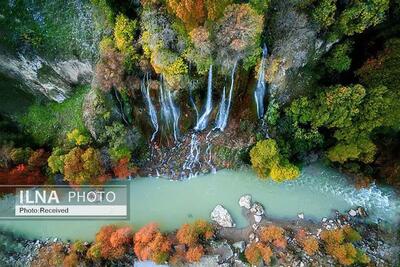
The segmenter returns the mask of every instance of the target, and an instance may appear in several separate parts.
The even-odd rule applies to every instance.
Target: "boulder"
[[[357,215],[357,211],[353,209],[350,209],[348,212],[348,213],[351,217],[355,217]]]
[[[244,252],[246,245],[245,241],[239,241],[237,242],[236,242],[232,244],[233,248],[239,251],[240,253]]]
[[[262,215],[265,213],[264,210],[263,206],[260,203],[256,202],[252,205],[252,206],[250,210],[253,214],[261,216]]]
[[[362,217],[367,217],[368,215],[368,214],[364,208],[360,206],[360,207],[357,208],[357,212],[359,216],[360,215]]]
[[[300,213],[297,215],[299,219],[303,220],[304,218],[304,213]]]
[[[209,253],[209,254],[214,255],[219,255],[220,257],[220,261],[225,262],[231,258],[232,258],[234,254],[232,249],[230,245],[225,241],[221,242],[211,242],[211,247]]]
[[[254,215],[254,219],[256,223],[260,223],[262,219],[262,216],[258,215]]]
[[[211,213],[211,219],[217,223],[219,225],[223,227],[235,227],[235,223],[234,223],[232,218],[228,211],[221,205],[217,205]]]
[[[251,196],[249,195],[242,195],[244,196],[240,197],[239,202],[239,206],[242,207],[247,208],[245,209],[250,209],[251,207]]]

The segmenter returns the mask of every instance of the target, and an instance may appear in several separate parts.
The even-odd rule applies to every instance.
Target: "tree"
[[[216,45],[218,47],[217,56],[217,62],[221,63],[219,65],[232,67],[236,59],[244,59],[243,63],[246,69],[247,69],[255,65],[259,57],[260,51],[260,40],[263,27],[263,16],[259,15],[249,4],[233,4],[226,7],[223,17],[218,21],[217,25],[216,36],[224,36],[224,38],[217,38]]]
[[[90,139],[88,135],[84,133],[80,133],[82,132],[78,129],[76,127],[75,129],[68,133],[67,134],[67,140],[75,145],[79,146],[83,145],[87,145],[89,143]]]
[[[204,249],[202,245],[196,245],[198,246],[189,247],[189,248],[186,254],[186,260],[189,262],[196,262],[200,261],[201,257],[204,255]]]
[[[150,223],[139,230],[134,236],[134,251],[137,257],[141,260],[151,260],[159,264],[164,263],[168,259],[171,248],[171,244],[167,237],[160,232],[158,228],[158,225],[154,223]]]
[[[323,1],[318,1],[318,3],[314,9],[313,10],[312,14],[312,18],[324,28],[326,28],[333,24],[335,22],[335,18],[334,18],[336,10],[336,0],[321,0]]]
[[[247,260],[250,264],[258,266],[260,263],[264,262],[265,264],[269,264],[271,260],[272,252],[271,248],[268,246],[262,243],[252,243],[246,248],[245,252],[245,256]]]
[[[64,160],[64,179],[72,185],[90,184],[95,185],[99,184],[103,184],[109,177],[105,172],[102,161],[100,153],[97,149],[90,147],[85,150],[78,147],[74,147],[69,153],[65,155]]]
[[[107,225],[102,227],[96,235],[94,243],[92,244],[87,253],[87,255],[89,258],[94,260],[105,259],[113,260],[122,258],[127,251],[131,243],[132,237],[132,231],[129,227],[125,227],[119,228],[115,225]]]
[[[321,232],[321,238],[324,242],[327,253],[334,257],[339,263],[346,266],[351,265],[357,263],[368,263],[369,259],[367,255],[363,252],[355,248],[352,242],[359,241],[361,238],[355,230],[348,226],[332,230],[325,230]]]
[[[298,177],[300,173],[299,169],[295,166],[291,164],[280,154],[279,149],[275,140],[273,139],[266,139],[268,140],[259,141],[256,146],[251,149],[250,154],[252,166],[258,175],[262,178],[268,178],[269,176],[275,181],[280,182],[284,180],[291,179]]]
[[[335,46],[330,52],[327,57],[324,61],[325,66],[327,67],[328,71],[333,72],[331,71],[341,72],[349,70],[351,65],[352,60],[349,55],[349,54],[352,50],[352,44],[349,42],[345,42]]]
[[[281,248],[285,248],[287,243],[284,234],[284,229],[280,227],[273,225],[261,228],[259,235],[262,242],[269,243],[273,244],[276,247]]]
[[[189,246],[193,246],[197,244],[201,241],[209,240],[214,234],[214,232],[212,226],[207,221],[201,220],[197,220],[191,224],[183,224],[176,234],[178,241],[182,244],[188,245]]]

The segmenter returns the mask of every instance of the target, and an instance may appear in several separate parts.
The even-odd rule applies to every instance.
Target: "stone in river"
[[[256,223],[260,223],[262,219],[262,216],[258,215],[254,215],[254,218]]]
[[[250,209],[251,207],[251,196],[249,195],[242,195],[244,196],[240,197],[239,202],[239,206],[241,207],[245,207],[246,209]]]
[[[237,242],[236,242],[232,244],[233,248],[238,250],[241,254],[244,251],[246,246],[245,241],[239,241]]]
[[[219,225],[223,227],[235,227],[235,223],[234,223],[232,218],[228,211],[221,205],[217,205],[211,213],[211,219],[217,223]]]
[[[304,213],[300,213],[296,216],[298,216],[298,218],[303,220],[304,218]]]
[[[354,217],[358,214],[357,213],[355,210],[351,209],[350,209],[348,213],[351,217]]]
[[[264,214],[264,209],[262,205],[260,203],[256,202],[252,205],[252,206],[250,210],[250,211],[256,215],[259,215],[260,216]]]
[[[361,207],[361,206],[357,208],[357,213],[362,217],[367,217],[368,215],[366,211],[363,207]]]

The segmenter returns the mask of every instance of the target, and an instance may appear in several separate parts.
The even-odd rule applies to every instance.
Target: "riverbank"
[[[287,266],[334,266],[342,261],[349,260],[355,263],[361,259],[349,254],[342,255],[331,251],[327,242],[326,235],[344,233],[345,238],[336,245],[339,249],[342,245],[349,246],[363,255],[363,260],[371,266],[395,266],[400,261],[397,257],[400,251],[397,232],[395,227],[389,229],[379,224],[367,223],[366,216],[362,209],[351,209],[347,214],[342,214],[336,211],[329,217],[324,218],[320,221],[310,220],[300,212],[295,220],[283,220],[270,217],[261,204],[253,201],[247,194],[239,199],[238,205],[241,206],[242,213],[248,223],[246,227],[233,227],[235,223],[228,211],[219,210],[219,214],[215,214],[215,209],[210,216],[213,221],[214,236],[210,239],[203,240],[204,254],[198,261],[180,262],[180,266],[246,266],[253,258],[251,251],[254,246],[264,246],[271,250],[271,255],[265,258],[261,256],[259,267],[266,263]],[[74,252],[77,246],[77,242],[67,241],[63,242],[58,239],[30,240],[19,239],[4,232],[1,236],[3,246],[8,247],[1,255],[2,266],[39,266],[44,263],[48,264],[50,259],[56,259],[69,263],[69,255],[76,253],[77,255],[76,261],[97,266],[111,265],[122,266],[132,266],[140,261],[137,255],[133,253],[132,241],[129,241],[124,254],[118,259],[99,258],[94,260],[88,256],[90,249],[95,243],[82,241],[79,253]],[[177,263],[172,260],[172,255],[182,249],[182,245],[176,242],[175,236],[179,236],[176,231],[163,233],[171,243],[170,254],[172,267]],[[64,263],[64,266],[75,266]],[[131,236],[130,240],[135,240]]]

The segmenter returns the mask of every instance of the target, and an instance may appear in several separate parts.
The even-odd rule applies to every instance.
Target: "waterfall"
[[[201,131],[204,130],[207,126],[210,114],[211,114],[212,110],[212,65],[210,65],[209,73],[208,78],[207,97],[205,106],[204,111],[204,112],[199,119],[195,127],[196,132],[197,131]]]
[[[171,130],[171,125],[175,141],[178,141],[179,133],[179,123],[180,113],[179,109],[174,102],[172,94],[170,90],[164,88],[163,78],[161,76],[160,89],[160,94],[161,112],[161,116],[168,130]]]
[[[236,61],[233,67],[231,75],[231,82],[229,94],[228,101],[226,101],[226,92],[225,87],[224,87],[218,114],[216,126],[215,129],[220,129],[222,132],[226,128],[228,121],[232,98],[234,86],[234,77],[237,65],[237,61]]]
[[[261,64],[259,68],[258,79],[255,91],[254,90],[254,95],[257,108],[257,114],[260,119],[264,116],[264,111],[265,113],[264,106],[264,100],[266,92],[265,71],[267,54],[268,52],[266,45],[264,45]]]
[[[179,123],[180,113],[179,109],[175,104],[173,100],[171,91],[169,89],[168,91],[168,100],[169,106],[171,110],[172,118],[172,123],[174,136],[174,140],[177,141],[178,141],[179,133]]]
[[[141,86],[142,93],[145,98],[146,102],[147,109],[149,114],[154,131],[151,138],[151,142],[153,141],[159,129],[157,116],[155,108],[151,100],[150,93],[149,75],[148,72],[142,81]]]
[[[189,89],[189,93],[190,101],[195,111],[196,115],[196,126],[199,120],[199,114],[198,109],[195,102],[193,98],[193,86],[194,88],[193,84],[190,84]]]
[[[201,167],[200,160],[200,143],[198,139],[197,133],[193,133],[191,137],[190,148],[190,150],[185,162],[183,166],[183,170],[189,170],[189,178],[197,175],[197,173],[193,173],[193,170],[196,166]]]

